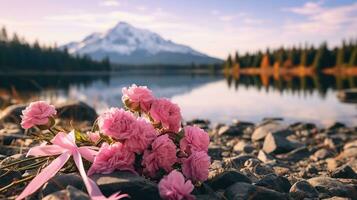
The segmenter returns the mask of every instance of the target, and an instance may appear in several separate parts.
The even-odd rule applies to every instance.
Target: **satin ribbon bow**
[[[45,183],[55,175],[65,164],[69,159],[72,156],[81,176],[86,187],[88,193],[92,200],[115,200],[120,199],[128,196],[125,194],[119,195],[119,193],[116,193],[107,198],[103,195],[98,187],[95,182],[88,177],[85,171],[82,161],[82,157],[91,162],[93,162],[94,158],[97,153],[96,151],[92,150],[90,146],[77,147],[75,143],[75,138],[74,131],[72,131],[68,134],[60,132],[51,140],[52,145],[42,145],[31,148],[26,156],[32,155],[33,156],[49,156],[60,155],[54,160],[35,177],[28,185],[24,190],[15,200],[20,200],[30,195],[36,191]]]

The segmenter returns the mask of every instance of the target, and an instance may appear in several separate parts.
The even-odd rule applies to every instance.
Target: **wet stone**
[[[344,165],[340,167],[335,170],[331,173],[331,177],[336,178],[340,178],[353,179],[357,179],[357,175],[353,169],[348,165]]]
[[[80,190],[79,190],[76,188],[69,185],[70,186],[67,186],[65,190],[63,190],[50,194],[43,198],[41,199],[44,200],[90,200],[90,198],[87,194]]]
[[[321,194],[319,195],[328,198],[326,197],[331,197],[335,196],[352,198],[356,198],[357,194],[357,191],[355,186],[350,184],[347,184],[342,182],[337,179],[326,177],[316,177],[306,180]]]
[[[69,186],[71,186],[79,190],[86,191],[85,186],[82,179],[79,175],[75,173],[70,173],[72,174],[61,174],[57,175],[49,180],[42,188],[39,194],[40,197],[44,197],[52,193],[64,190]]]
[[[127,194],[133,199],[140,199],[153,200],[160,199],[157,184],[141,176],[136,175],[129,172],[122,172],[118,171],[111,174],[95,174],[91,177],[97,184],[103,193],[104,195],[108,196],[119,191],[122,193]]]
[[[269,200],[288,200],[288,196],[285,194],[268,189],[264,187],[253,185],[247,183],[241,182],[239,182],[229,187],[225,190],[224,195],[225,196],[227,200],[242,200],[246,199],[255,200],[262,200],[260,199]]]
[[[267,123],[260,126],[255,129],[251,137],[251,140],[254,141],[263,140],[269,133],[285,129],[287,127],[278,122],[269,122],[271,123]]]
[[[325,159],[329,157],[332,157],[334,154],[331,150],[323,148],[324,149],[320,149],[314,153],[311,157],[312,160],[317,161]]]
[[[319,194],[318,192],[311,184],[304,180],[300,181],[299,181],[292,185],[292,186],[290,189],[289,195],[295,200],[302,200],[306,198],[318,198]]]
[[[226,171],[209,180],[206,182],[212,189],[217,190],[224,189],[236,183],[236,182],[240,182],[251,183],[251,181],[248,177],[241,173],[237,171],[229,170],[231,171]]]
[[[267,175],[257,182],[254,184],[256,185],[265,187],[276,191],[284,193],[288,193],[290,189],[291,185],[289,181],[285,177],[274,175],[276,174],[269,174]]]
[[[288,140],[283,136],[282,136],[275,134],[269,133],[264,140],[263,149],[266,153],[272,153],[277,154],[286,153],[295,149],[299,147],[300,145],[296,143],[294,143]]]

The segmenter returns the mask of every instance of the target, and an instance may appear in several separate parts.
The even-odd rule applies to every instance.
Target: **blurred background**
[[[191,1],[107,0],[65,0],[59,1],[37,0],[30,1],[10,0],[1,0],[0,13],[0,106],[1,110],[10,105],[41,99],[59,103],[74,100],[83,101],[93,107],[99,112],[111,106],[121,106],[121,88],[133,84],[146,85],[152,89],[157,96],[170,98],[181,107],[184,119],[191,120],[196,118],[207,119],[216,123],[226,123],[236,119],[256,122],[266,117],[279,117],[289,122],[306,121],[326,126],[338,121],[355,126],[357,125],[357,1],[345,0],[295,1],[273,0],[260,1],[202,0]]]

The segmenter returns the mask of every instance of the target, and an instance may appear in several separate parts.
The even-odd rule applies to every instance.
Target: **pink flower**
[[[124,87],[122,90],[123,95],[122,100],[126,105],[126,101],[130,102],[127,105],[130,109],[135,110],[140,109],[145,112],[148,112],[154,99],[154,97],[151,90],[150,90],[145,86],[136,86],[134,83],[132,86],[128,88]]]
[[[89,131],[88,130],[87,135],[89,138],[93,143],[97,143],[99,141],[100,137],[100,135],[98,131],[93,132]]]
[[[123,144],[119,142],[110,145],[106,143],[103,143],[98,153],[94,159],[94,161],[88,172],[88,175],[91,175],[95,173],[109,174],[116,170],[128,170],[134,172],[135,172],[134,169],[133,165],[135,160],[135,154],[127,150]]]
[[[21,125],[24,129],[28,129],[36,125],[44,125],[48,123],[50,117],[52,117],[57,114],[56,110],[54,106],[47,103],[47,102],[42,101],[38,101],[36,102],[32,102],[26,109],[22,111],[22,115],[21,116],[22,120]]]
[[[190,200],[194,200],[195,198],[194,196],[190,194],[193,191],[194,187],[191,182],[190,180],[189,180],[185,182],[184,176],[179,172],[175,170],[174,170],[170,172],[170,174],[161,179],[161,180],[158,185],[159,189],[160,196],[165,200],[183,200],[181,199]]]
[[[151,177],[155,177],[157,171],[161,168],[165,170],[166,172],[170,172],[172,169],[172,165],[177,161],[176,152],[176,146],[168,136],[169,135],[165,134],[156,138],[152,144],[152,150],[147,150],[144,152],[142,164],[145,168],[144,169],[144,173],[148,174]]]
[[[210,141],[209,136],[205,131],[197,127],[192,126],[188,126],[184,128],[184,136],[185,137],[180,140],[180,148],[181,150],[186,152],[186,153],[190,154],[195,151],[201,151],[208,152],[208,148],[209,144]]]
[[[98,125],[100,130],[106,135],[113,137],[113,138],[121,140],[129,138],[132,133],[133,124],[137,121],[136,120],[133,114],[129,112],[122,109],[116,108],[110,108],[110,109],[99,116],[98,121]]]
[[[164,129],[165,129],[169,131],[178,132],[180,128],[181,124],[181,116],[180,109],[177,104],[175,104],[164,98],[160,98],[162,99],[157,99],[153,101],[150,111],[150,115],[156,124],[157,123],[161,123]]]
[[[195,182],[199,181],[203,181],[207,180],[209,172],[210,161],[210,157],[208,156],[206,152],[202,151],[198,152],[193,152],[192,155],[183,161],[182,170],[183,174],[188,178]]]
[[[153,126],[142,118],[141,118],[136,121],[136,123],[131,124],[133,125],[132,130],[132,134],[129,138],[125,140],[125,144],[130,151],[137,153],[142,153],[155,139],[157,135],[157,133]]]

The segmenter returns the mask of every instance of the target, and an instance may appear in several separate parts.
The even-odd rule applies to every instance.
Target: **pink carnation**
[[[210,140],[209,139],[209,135],[203,130],[197,127],[192,126],[188,126],[184,128],[184,136],[185,137],[180,140],[180,148],[181,150],[186,152],[186,153],[190,154],[195,151],[201,151],[208,152],[208,148]]]
[[[130,112],[117,108],[110,108],[110,109],[99,116],[98,121],[98,125],[100,130],[106,135],[113,137],[113,138],[121,140],[129,138],[132,133],[133,124],[136,122],[134,115]]]
[[[158,184],[160,196],[165,200],[183,200],[181,199],[190,200],[194,200],[195,198],[194,196],[190,194],[193,191],[194,187],[191,182],[190,180],[189,180],[185,182],[184,176],[179,172],[175,170],[172,170],[169,175],[165,176]]]
[[[162,99],[157,99],[153,101],[150,111],[150,115],[156,124],[157,123],[161,123],[164,129],[165,129],[169,131],[178,132],[180,128],[181,124],[181,116],[180,109],[177,104],[175,104],[164,98],[160,98]]]
[[[52,117],[57,114],[55,107],[43,101],[39,101],[35,102],[32,102],[26,109],[22,111],[22,115],[21,116],[22,120],[21,125],[24,129],[28,129],[36,125],[44,125],[48,123],[50,117]]]
[[[100,137],[100,135],[98,131],[92,132],[88,131],[90,132],[87,132],[87,136],[89,137],[90,141],[94,142],[92,143],[97,143],[99,141]]]
[[[135,160],[135,154],[127,150],[123,144],[119,142],[110,145],[104,142],[95,158],[93,163],[88,172],[88,175],[91,175],[95,173],[109,174],[116,170],[126,170],[133,171],[134,173],[134,169],[133,165]]]
[[[131,124],[133,125],[132,130],[132,134],[129,138],[125,140],[125,144],[130,151],[137,153],[142,153],[155,139],[157,135],[157,133],[153,126],[149,123],[147,122],[143,119],[138,119],[135,123]]]
[[[172,169],[172,165],[177,161],[176,152],[176,146],[168,136],[169,135],[165,134],[156,138],[152,144],[152,150],[147,150],[144,152],[142,164],[145,168],[144,169],[144,173],[145,173],[152,177],[155,177],[156,172],[161,168],[165,170],[166,172],[170,172]]]
[[[203,181],[207,180],[209,172],[210,161],[210,157],[208,156],[206,152],[202,151],[198,152],[193,152],[192,155],[183,161],[182,170],[183,174],[188,178],[195,182],[198,181]]]
[[[128,102],[129,100],[129,105],[127,105],[129,108],[133,110],[140,109],[145,112],[148,112],[154,99],[154,97],[151,90],[150,90],[145,86],[136,86],[134,83],[132,86],[128,88],[124,87],[122,90],[123,95],[122,99],[125,104],[127,100]]]

